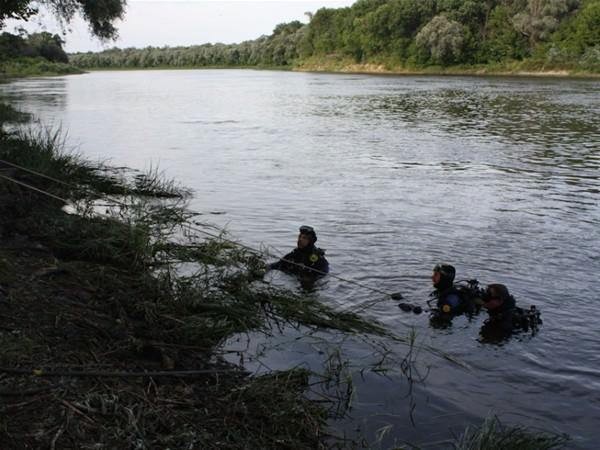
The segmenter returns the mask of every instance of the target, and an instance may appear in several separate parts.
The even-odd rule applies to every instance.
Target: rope
[[[361,282],[343,277],[334,273],[321,271],[271,253],[267,251],[262,251],[244,244],[207,231],[189,224],[187,224],[188,229],[192,230],[223,241],[245,249],[259,256],[267,256],[278,259],[302,269],[307,269],[314,273],[321,275],[326,275],[344,282],[355,285],[374,292],[396,299],[399,294],[395,293],[391,293],[381,289],[375,288]],[[58,179],[7,161],[0,158],[0,163],[6,164],[10,166],[74,189],[81,189],[81,187],[76,186]],[[0,177],[50,197],[61,201],[67,204],[69,201],[46,191],[40,189],[28,184],[0,174]],[[101,197],[111,202],[125,207],[130,206],[125,203],[111,198],[107,195],[102,193],[96,193]],[[372,305],[370,301],[365,304],[355,305],[361,310]]]
[[[55,182],[72,188],[79,188],[61,180],[33,170],[24,167],[7,161],[0,158],[0,163],[2,163],[10,166],[24,171],[38,176]]]
[[[58,200],[64,203],[68,204],[70,202],[69,201],[53,194],[23,182],[19,181],[7,176],[3,175],[0,174],[0,178],[2,178],[32,190],[47,196]]]
[[[308,269],[312,272],[322,275],[326,275],[348,283],[353,284],[378,293],[389,296],[393,296],[393,294],[383,290],[375,288],[354,280],[348,279],[334,273],[321,271],[317,269],[311,268],[291,260],[283,258],[266,251],[262,251],[240,243],[206,231],[189,225],[189,228],[207,235],[244,248],[256,254],[273,257],[301,268]]]

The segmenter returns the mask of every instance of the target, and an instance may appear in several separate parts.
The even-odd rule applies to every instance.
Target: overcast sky
[[[277,24],[297,20],[308,22],[304,12],[314,12],[322,7],[337,8],[349,6],[356,0],[238,0],[234,1],[222,0],[129,0],[124,21],[116,23],[119,30],[119,39],[104,44],[91,37],[84,22],[78,18],[72,23],[63,39],[67,40],[65,47],[67,52],[98,50],[115,46],[123,48],[131,47],[192,45],[211,42],[234,43],[257,38],[262,35],[271,33]],[[12,32],[16,26],[22,26],[31,32],[44,30],[54,33],[61,33],[59,26],[50,14],[44,14],[26,24],[15,21],[7,21],[5,31]]]

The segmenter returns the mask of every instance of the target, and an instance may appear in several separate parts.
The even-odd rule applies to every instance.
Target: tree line
[[[257,39],[235,44],[210,43],[185,47],[147,47],[142,49],[130,48],[122,49],[114,48],[100,52],[77,53],[70,55],[70,59],[73,64],[82,68],[147,68],[168,66],[173,67],[212,67],[235,66],[241,67],[254,66],[271,66],[282,67],[294,65],[301,56],[301,45],[306,39],[306,34],[309,27],[299,21],[292,22],[278,25],[270,36],[262,36]]]
[[[103,67],[140,68],[169,66],[182,67],[233,66],[295,66],[310,58],[336,57],[349,59],[357,63],[385,62],[393,66],[414,67],[491,64],[532,59],[550,66],[600,71],[600,0],[359,0],[350,7],[340,8],[322,8],[311,16],[308,25],[297,21],[278,25],[271,35],[237,44],[208,44],[186,47],[149,47],[142,49],[112,49],[97,53],[79,53],[71,56],[72,63],[82,68]]]
[[[416,68],[434,66],[508,65],[514,62],[531,62],[534,67],[559,68],[600,72],[600,0],[358,0],[352,6],[343,8],[323,8],[311,15],[308,24],[295,21],[278,25],[270,35],[236,44],[206,44],[182,47],[115,48],[101,52],[70,54],[70,63],[82,68],[220,67],[294,67],[313,61],[338,59],[355,63],[376,63],[392,67]],[[120,17],[123,0],[76,0],[82,5],[103,4],[105,9],[93,10],[100,16],[90,19],[90,27],[95,30],[94,23],[105,23],[96,34],[106,37],[110,35],[110,18]],[[75,0],[49,0],[52,5],[73,4]],[[28,4],[27,0],[10,0],[17,3]]]

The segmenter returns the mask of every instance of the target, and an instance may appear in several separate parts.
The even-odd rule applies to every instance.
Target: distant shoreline
[[[293,69],[296,71],[357,74],[399,75],[414,76],[452,76],[517,77],[558,78],[570,78],[579,79],[588,78],[595,79],[600,78],[600,73],[588,72],[575,72],[564,69],[528,70],[516,67],[514,69],[508,68],[479,66],[467,67],[461,66],[445,67],[433,66],[425,68],[388,67],[384,64],[370,63],[349,63],[345,61],[311,61],[300,65]]]
[[[459,68],[412,69],[398,68],[387,69],[384,65],[368,64],[353,64],[336,67],[332,67],[328,65],[314,65],[310,64],[293,67],[281,66],[277,67],[255,66],[184,66],[130,67],[96,68],[81,69],[87,72],[133,71],[178,70],[253,70],[262,71],[266,70],[290,72],[304,72],[336,74],[352,74],[398,76],[463,76],[486,77],[519,77],[542,78],[578,79],[600,79],[600,73],[586,72],[575,72],[557,69],[540,71],[530,70],[512,70],[488,69],[480,67],[469,69],[463,67]]]

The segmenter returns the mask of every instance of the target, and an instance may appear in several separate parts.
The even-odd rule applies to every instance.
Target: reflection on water
[[[3,101],[11,102],[19,105],[24,96],[35,96],[35,101],[36,107],[47,108],[50,113],[54,111],[64,109],[68,101],[66,93],[67,80],[64,78],[57,78],[29,79],[19,81],[17,85],[11,83],[10,88],[5,89],[6,85],[0,85],[0,91],[2,94]],[[30,110],[31,113],[36,113],[36,110]]]
[[[597,331],[597,278],[600,268],[600,92],[597,81],[435,77],[382,77],[248,71],[97,72],[73,77],[23,80],[0,86],[1,95],[47,122],[60,123],[69,131],[69,142],[87,156],[144,169],[153,164],[197,191],[192,207],[248,245],[264,245],[280,256],[294,245],[299,224],[314,225],[334,273],[389,292],[403,292],[406,302],[424,305],[431,287],[429,277],[435,262],[450,262],[458,268],[457,278],[507,284],[519,305],[540,307],[544,322],[537,334],[521,333],[495,346],[480,340],[479,332],[485,317],[455,318],[449,328],[430,328],[426,314],[407,313],[381,295],[331,277],[309,294],[345,310],[368,304],[364,312],[403,336],[414,326],[419,340],[462,360],[469,370],[422,351],[418,356],[427,380],[409,387],[397,364],[386,376],[368,371],[354,377],[355,393],[351,419],[336,425],[351,434],[358,426],[374,440],[377,428],[393,425],[380,446],[389,449],[400,438],[418,444],[445,439],[493,411],[506,421],[572,434],[572,448],[596,448],[600,415],[599,337]],[[319,367],[333,337],[324,335],[319,343],[297,340],[293,334],[262,343],[269,349],[260,361],[272,368],[305,363]],[[355,368],[378,360],[371,347],[359,338],[339,342]],[[269,274],[269,281],[299,289],[297,281],[282,274]],[[403,356],[407,347],[388,342],[390,351]]]

